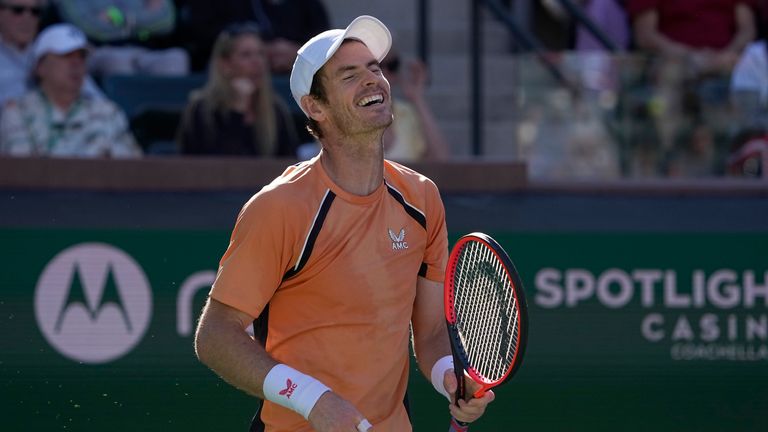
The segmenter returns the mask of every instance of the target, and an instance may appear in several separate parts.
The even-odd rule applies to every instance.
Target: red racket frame
[[[449,257],[444,286],[444,312],[454,354],[454,362],[459,361],[462,368],[475,382],[481,386],[472,396],[476,398],[482,397],[489,389],[500,385],[509,380],[521,365],[527,343],[527,329],[528,325],[527,306],[521,280],[517,271],[504,249],[491,237],[485,233],[474,232],[461,237],[454,246]],[[454,309],[454,276],[459,255],[465,244],[470,242],[479,242],[488,247],[502,264],[513,286],[512,292],[519,309],[518,325],[519,329],[518,335],[517,348],[510,366],[501,379],[494,381],[490,381],[480,375],[472,366],[468,365],[455,326],[457,321]],[[459,388],[463,387],[462,383],[459,383]]]

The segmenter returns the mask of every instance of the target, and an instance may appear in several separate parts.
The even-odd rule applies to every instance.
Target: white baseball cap
[[[89,47],[87,39],[84,33],[78,28],[69,24],[55,24],[44,29],[38,36],[32,48],[34,62],[36,63],[45,55],[49,53],[59,54],[60,55],[83,49],[87,50]]]
[[[379,19],[366,15],[358,17],[351,22],[346,29],[333,29],[321,33],[312,38],[299,49],[290,76],[290,87],[292,95],[297,104],[301,107],[301,98],[309,94],[314,76],[333,55],[344,40],[349,39],[358,40],[365,44],[378,61],[382,61],[388,52],[392,44],[392,37],[386,26]]]

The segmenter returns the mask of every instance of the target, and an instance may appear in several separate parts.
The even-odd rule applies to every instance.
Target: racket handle
[[[454,371],[457,381],[457,388],[455,394],[455,403],[458,407],[458,401],[466,397],[466,390],[464,376],[464,369],[460,365],[459,360],[454,352]]]
[[[461,422],[457,420],[453,417],[451,417],[451,420],[449,428],[449,432],[467,432],[469,429],[469,424],[467,423]]]
[[[454,351],[454,371],[457,379],[456,400],[456,406],[458,406],[458,401],[464,398],[466,394],[464,375],[464,368],[455,366],[461,365]],[[470,424],[459,421],[452,416],[450,423],[449,432],[467,432]]]

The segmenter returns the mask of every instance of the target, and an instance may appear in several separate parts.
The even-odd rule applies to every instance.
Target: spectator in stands
[[[394,120],[392,124],[386,131],[383,138],[385,157],[394,161],[409,162],[423,160],[446,160],[450,155],[450,148],[439,128],[431,110],[424,96],[428,73],[426,65],[416,58],[405,65],[396,50],[392,48],[380,65],[385,76],[390,83],[393,95],[393,112]]]
[[[716,151],[715,138],[712,128],[704,122],[697,122],[690,130],[681,134],[678,144],[666,158],[666,173],[667,177],[701,178],[712,177],[723,173],[723,164]]]
[[[567,133],[564,143],[564,157],[555,175],[570,179],[608,180],[620,178],[620,167],[618,151],[594,107],[576,105],[572,108],[574,117],[567,127]]]
[[[768,177],[768,137],[763,130],[744,130],[733,140],[728,157],[726,159],[726,174],[729,176],[751,178],[764,178]]]
[[[756,128],[762,134],[768,131],[768,1],[763,0],[759,5],[758,12],[761,37],[746,48],[739,59],[733,71],[730,84],[731,101],[735,110],[735,119],[741,132],[748,133],[754,133]]]
[[[735,67],[731,77],[730,95],[734,113],[732,126],[736,132],[731,142],[731,155],[728,161],[728,168],[729,174],[756,176],[755,168],[760,168],[761,163],[755,163],[754,155],[765,157],[768,153],[760,151],[756,153],[751,150],[765,148],[765,137],[768,130],[768,2],[764,1],[759,4],[759,22],[761,30],[761,37],[745,49]],[[768,164],[768,157],[763,161]]]
[[[313,36],[329,28],[329,21],[326,9],[321,0],[253,0],[249,1],[235,0],[187,0],[187,9],[186,36],[192,44],[190,48],[194,70],[203,69],[208,61],[215,38],[227,25],[235,22],[250,21],[257,23],[262,30],[262,36],[265,41],[272,71],[277,74],[288,74],[292,67],[298,48]]]
[[[623,6],[624,0],[579,0],[578,2],[584,10],[584,14],[615,44],[618,49],[625,50],[629,45],[630,33],[626,15],[626,11]],[[596,37],[591,34],[583,24],[576,22],[576,32],[574,44],[575,49],[579,51],[587,51],[604,50],[605,48]]]
[[[0,108],[4,105],[7,100],[21,97],[28,89],[28,81],[32,59],[32,43],[37,35],[41,16],[46,6],[45,0],[0,0]],[[98,97],[103,95],[92,80],[88,77],[84,90],[90,95]]]
[[[633,26],[636,46],[648,52],[656,54],[659,61],[653,61],[651,85],[647,90],[649,103],[653,105],[654,119],[660,135],[659,154],[667,154],[677,146],[677,137],[693,123],[701,120],[716,126],[719,136],[719,129],[729,127],[731,111],[728,101],[730,74],[741,52],[756,37],[755,0],[705,0],[695,1],[629,0],[627,6]]]
[[[82,29],[96,46],[90,57],[89,68],[93,74],[99,76],[111,74],[142,74],[171,76],[186,75],[189,71],[189,56],[183,48],[166,46],[164,36],[173,32],[176,24],[176,12],[173,0],[126,0],[116,2],[112,0],[54,0],[61,19]]]
[[[29,91],[19,101],[12,101],[7,104],[0,120],[0,153],[16,156],[92,157],[137,157],[141,155],[141,151],[130,133],[126,117],[116,105],[106,99],[89,97],[83,94],[82,89],[86,75],[86,61],[88,46],[85,35],[77,28],[67,24],[59,24],[46,28],[39,36],[32,47],[34,89]]]
[[[41,0],[0,0],[0,105],[8,99],[20,96],[26,91],[26,82],[31,45],[37,33],[41,15],[43,10],[43,4]]]
[[[734,104],[743,115],[753,117],[760,112],[764,113],[768,105],[768,44],[764,38],[752,44],[745,50],[734,68],[731,78],[731,94]]]
[[[253,24],[244,23],[231,25],[220,34],[216,41],[210,62],[209,79],[205,87],[194,93],[182,119],[178,136],[180,152],[184,154],[248,155],[269,157],[274,156],[295,157],[298,143],[297,129],[285,102],[274,94],[265,45],[259,35],[259,28]]]
[[[626,140],[621,146],[624,150],[623,173],[627,178],[656,178],[662,175],[662,149],[660,144],[662,140],[659,128],[660,122],[657,116],[653,111],[652,104],[643,104],[641,105],[633,105],[627,114],[633,120],[622,127],[622,133]]]
[[[695,1],[628,0],[628,9],[632,22],[636,44],[640,49],[659,54],[670,59],[684,59],[700,73],[729,74],[741,52],[756,36],[754,8],[753,0],[705,0]]]
[[[608,98],[617,90],[620,65],[616,57],[611,55],[598,37],[594,36],[587,26],[559,0],[542,0],[535,3],[546,13],[542,16],[557,25],[547,25],[536,32],[541,34],[560,33],[559,39],[567,40],[566,47],[573,50],[573,55],[568,55],[562,65],[568,68],[567,75],[578,80],[577,86],[589,91],[582,94],[591,98]],[[602,33],[608,41],[620,51],[625,51],[629,45],[629,26],[623,0],[572,0],[577,9],[582,10],[582,15]],[[544,42],[548,49],[562,50],[564,47]],[[542,24],[548,23],[538,18],[537,23]],[[544,41],[552,37],[543,37]]]

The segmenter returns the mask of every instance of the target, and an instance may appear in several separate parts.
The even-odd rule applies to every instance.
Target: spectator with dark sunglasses
[[[7,99],[20,96],[26,89],[26,79],[29,59],[30,47],[37,33],[43,6],[42,0],[0,0],[0,104],[4,103]]]
[[[18,16],[23,15],[26,13],[30,15],[35,17],[39,17],[42,13],[42,7],[38,6],[30,6],[14,4],[0,4],[0,10],[11,10],[12,14]]]
[[[0,111],[8,100],[21,97],[29,88],[29,81],[32,58],[32,44],[39,31],[41,15],[46,11],[47,3],[43,0],[0,0]],[[87,78],[83,89],[86,94],[95,97],[104,97],[91,78]]]
[[[82,90],[86,77],[86,60],[90,51],[90,47],[83,32],[69,24],[56,24],[43,30],[32,45],[32,88],[21,97],[6,104],[0,123],[0,153],[17,157],[42,157],[133,158],[141,156],[141,151],[130,132],[126,115],[112,102],[103,98],[95,98],[84,95]]]

